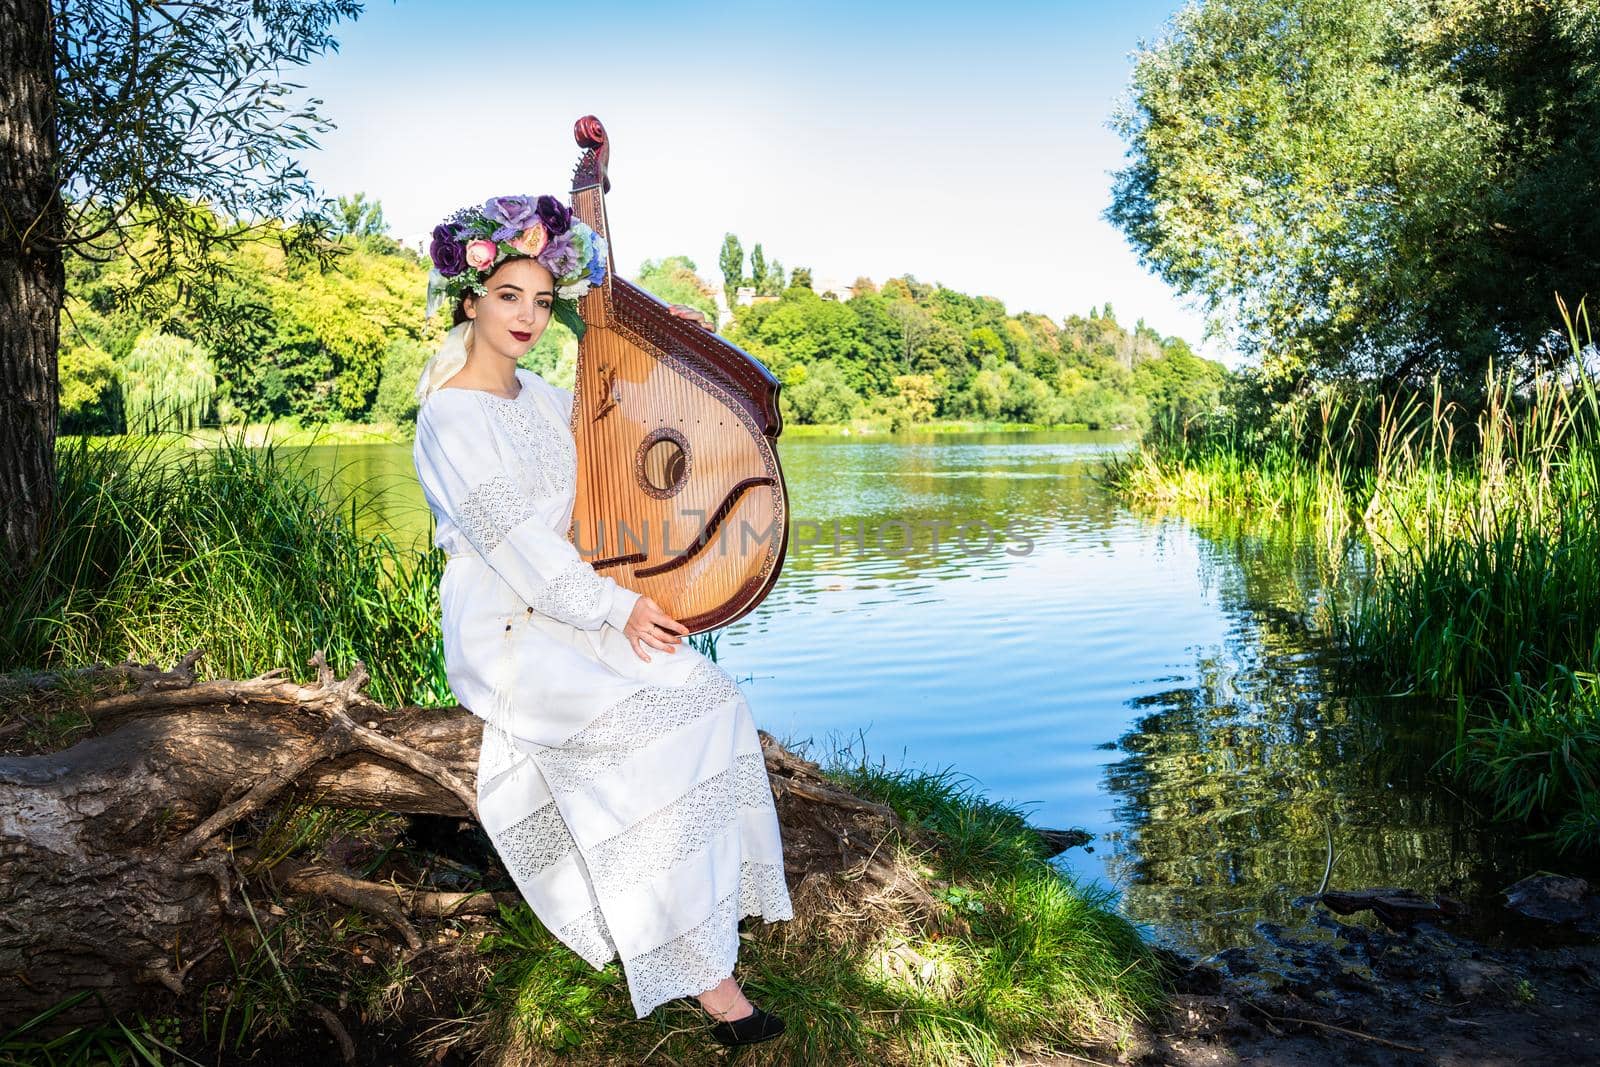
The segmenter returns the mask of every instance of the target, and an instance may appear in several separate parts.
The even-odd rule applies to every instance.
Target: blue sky
[[[583,113],[599,115],[612,138],[610,221],[619,269],[631,276],[643,259],[687,253],[709,280],[717,278],[716,253],[728,230],[790,267],[809,266],[818,279],[909,274],[1057,318],[1110,301],[1120,319],[1200,342],[1204,315],[1141,267],[1122,235],[1101,218],[1125,147],[1105,123],[1127,82],[1134,48],[1161,35],[1177,0],[1042,3],[551,5],[378,0],[358,20],[339,28],[340,50],[292,73],[338,125],[303,162],[329,194],[365,192],[382,200],[392,231],[401,237],[425,231],[453,208],[503,193],[566,192],[576,153],[570,126]],[[1233,365],[1237,359],[1214,344],[1206,352]]]

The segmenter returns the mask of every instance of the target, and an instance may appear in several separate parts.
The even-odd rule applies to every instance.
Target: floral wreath
[[[552,272],[556,287],[552,316],[581,338],[584,327],[576,302],[592,287],[605,281],[608,248],[606,239],[580,220],[556,196],[495,196],[480,206],[468,206],[451,214],[433,230],[430,255],[433,265],[429,275],[426,317],[430,316],[443,300],[457,301],[467,292],[486,297],[484,279],[498,264],[515,257],[532,258]]]

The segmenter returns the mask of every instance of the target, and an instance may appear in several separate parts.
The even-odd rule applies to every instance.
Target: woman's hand
[[[641,595],[637,599],[623,630],[634,651],[642,660],[649,662],[652,658],[642,649],[645,644],[673,655],[688,629],[673,619],[649,596]]]
[[[691,306],[679,304],[669,304],[668,309],[674,316],[694,322],[710,332],[715,332],[716,326],[702,311]]]

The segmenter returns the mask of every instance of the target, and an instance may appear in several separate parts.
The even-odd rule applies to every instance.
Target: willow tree
[[[224,318],[235,312],[215,299],[229,248],[268,235],[296,257],[326,256],[333,212],[293,156],[331,126],[282,74],[337,46],[329,30],[362,10],[354,0],[190,0],[176,3],[102,0],[0,0],[0,188],[0,410],[0,578],[35,555],[52,509],[59,381],[57,359],[66,249],[94,256],[135,255],[138,278],[120,297],[135,308],[176,278],[178,294],[200,317]]]
[[[1203,297],[1217,321],[1235,326],[1240,346],[1286,377],[1353,376],[1393,383],[1441,371],[1461,382],[1481,382],[1485,363],[1535,352],[1558,320],[1557,293],[1573,302],[1600,287],[1600,134],[1600,5],[1588,0],[1200,0],[1181,9],[1160,39],[1138,50],[1128,96],[1110,123],[1128,142],[1130,162],[1117,174],[1108,219],[1122,228],[1146,264],[1181,292]]]

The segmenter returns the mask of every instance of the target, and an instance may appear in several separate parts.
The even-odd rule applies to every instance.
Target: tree
[[[719,267],[724,280],[724,289],[729,305],[733,304],[744,277],[744,252],[739,240],[733,233],[726,233],[719,257]]]
[[[1555,0],[1515,5],[1493,0],[1209,0],[1182,8],[1165,37],[1138,53],[1128,99],[1111,122],[1128,142],[1132,162],[1116,175],[1108,219],[1122,228],[1145,262],[1181,292],[1203,296],[1216,321],[1232,320],[1243,348],[1259,356],[1274,376],[1361,376],[1393,383],[1445,370],[1461,381],[1479,381],[1487,361],[1536,350],[1552,324],[1556,292],[1576,297],[1596,289],[1600,218],[1592,209],[1600,189],[1600,78],[1600,26],[1592,0]]]
[[[126,423],[130,432],[147,433],[170,430],[193,430],[209,412],[215,396],[216,378],[211,359],[204,349],[188,339],[156,333],[148,333],[140,337],[129,354],[118,367]]]
[[[913,424],[923,423],[932,418],[940,391],[937,383],[931,375],[906,375],[895,376],[894,381],[898,394],[903,401],[906,420]]]
[[[758,287],[758,291],[763,295],[779,295],[785,289],[785,274],[783,266],[778,260],[774,259],[768,266],[765,277]]]
[[[813,287],[812,271],[807,267],[796,267],[791,275],[790,284],[791,288],[799,287],[809,289]]]
[[[329,209],[291,155],[329,127],[313,106],[291,107],[287,99],[300,85],[282,80],[282,70],[336,47],[330,27],[361,12],[356,0],[265,5],[239,0],[125,6],[99,0],[0,0],[0,100],[0,201],[7,209],[0,224],[0,543],[0,571],[16,568],[35,554],[54,498],[54,449],[59,396],[59,317],[64,298],[64,251],[75,246],[108,256],[140,234],[153,234],[134,281],[121,298],[131,305],[149,299],[154,283],[177,277],[177,294],[202,314],[225,317],[230,309],[211,298],[227,268],[221,252],[270,233],[294,256],[328,261]]]
[[[366,238],[382,236],[387,230],[381,203],[376,200],[368,200],[364,192],[359,192],[353,197],[339,196],[337,200],[339,231],[346,235]]]
[[[767,267],[762,245],[758,242],[753,247],[750,254],[750,283],[759,293],[764,291],[767,281],[766,273]]]
[[[824,359],[808,367],[797,383],[787,386],[780,394],[795,422],[809,424],[848,422],[861,399],[846,381],[838,366],[833,360]]]
[[[892,299],[884,306],[888,314],[900,327],[901,339],[900,349],[901,369],[903,373],[910,374],[917,370],[921,361],[917,358],[925,342],[933,332],[934,322],[930,313],[924,308],[908,299]]]

